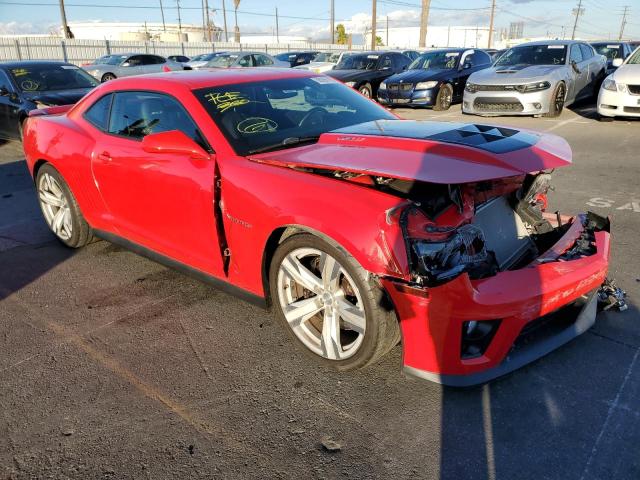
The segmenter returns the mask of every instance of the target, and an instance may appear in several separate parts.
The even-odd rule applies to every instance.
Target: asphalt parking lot
[[[591,105],[567,110],[558,119],[464,117],[456,105],[448,112],[397,110],[407,118],[501,124],[552,132],[567,138],[574,151],[574,166],[556,172],[550,208],[572,214],[588,209],[613,216],[613,248],[610,275],[630,294],[628,311],[600,313],[595,328],[549,356],[509,376],[477,389],[456,390],[402,376],[399,346],[375,366],[358,372],[336,373],[318,367],[297,351],[271,314],[103,241],[79,251],[67,250],[50,235],[40,214],[18,142],[0,145],[0,478],[261,478],[294,478],[617,479],[640,479],[640,260],[638,247],[640,227],[640,121],[597,122]],[[332,453],[321,445],[328,438],[341,447]]]

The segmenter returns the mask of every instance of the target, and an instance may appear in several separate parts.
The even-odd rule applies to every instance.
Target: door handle
[[[97,155],[97,158],[102,161],[108,162],[112,161],[112,158],[109,153],[105,151]]]

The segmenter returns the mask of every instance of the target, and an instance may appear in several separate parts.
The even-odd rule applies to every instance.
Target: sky
[[[328,38],[330,0],[241,0],[238,12],[238,22],[243,33],[271,34],[275,26],[274,10],[278,7],[280,34],[298,35],[320,40]],[[563,28],[569,33],[575,20],[571,13],[579,0],[496,0],[495,29],[508,28],[510,22],[524,21],[524,36],[561,36]],[[624,5],[630,6],[625,33],[626,37],[640,38],[640,0],[582,0],[584,13],[579,19],[577,36],[585,39],[602,38],[618,38]],[[118,21],[161,22],[159,0],[65,0],[68,21]],[[0,0],[0,34],[48,33],[58,27],[60,15],[57,0]],[[491,0],[432,0],[429,25],[488,25]],[[388,15],[391,27],[419,26],[420,0],[378,0],[378,16],[379,28],[383,26]],[[335,0],[336,23],[344,23],[352,33],[362,33],[371,23],[371,0]],[[182,23],[202,24],[201,0],[180,0]],[[167,23],[177,23],[176,0],[162,0]],[[215,24],[222,25],[222,0],[208,0]],[[233,25],[233,0],[226,0],[228,27]]]

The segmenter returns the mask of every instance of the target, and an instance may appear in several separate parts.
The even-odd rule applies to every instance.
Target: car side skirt
[[[226,281],[177,261],[171,258],[149,249],[148,248],[112,233],[100,230],[93,230],[95,236],[124,248],[151,260],[180,272],[204,283],[209,284],[218,289],[252,304],[260,307],[266,309],[268,305],[265,297],[260,296],[236,286]]]

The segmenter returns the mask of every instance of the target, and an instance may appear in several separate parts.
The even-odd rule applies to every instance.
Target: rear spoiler
[[[47,115],[59,115],[65,113],[71,109],[75,104],[67,104],[69,105],[64,105],[48,107],[44,108],[36,109],[29,111],[28,116],[33,117]]]

